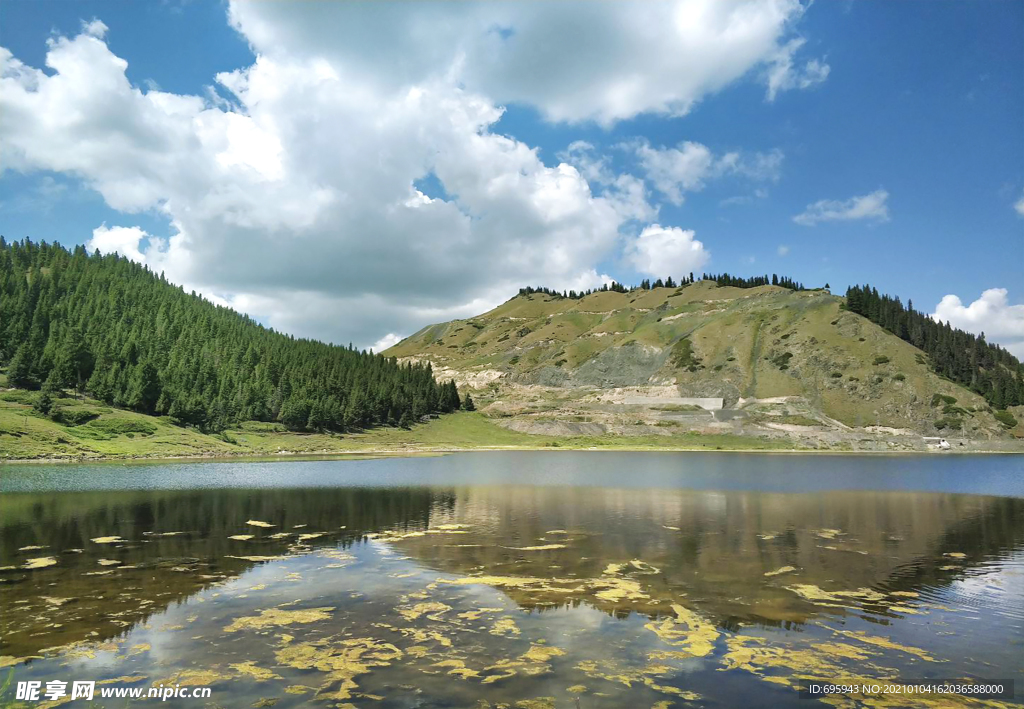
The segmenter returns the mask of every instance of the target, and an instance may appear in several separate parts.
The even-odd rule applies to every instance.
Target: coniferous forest
[[[339,431],[384,424],[408,426],[425,415],[450,412],[460,407],[460,396],[454,382],[436,383],[430,365],[400,365],[394,358],[277,333],[250,318],[186,292],[140,265],[116,255],[89,254],[82,245],[70,251],[60,245],[25,241],[8,243],[0,236],[0,365],[5,365],[10,386],[41,390],[41,406],[64,390],[86,393],[107,403],[143,413],[170,416],[175,422],[213,433],[243,420],[279,422],[294,430]]]
[[[926,353],[931,367],[939,374],[981,395],[995,408],[1024,404],[1024,366],[1012,355],[1000,346],[986,342],[983,334],[979,336],[951,327],[948,323],[937,322],[927,315],[914,309],[910,300],[905,307],[897,296],[880,295],[877,289],[866,285],[849,287],[846,294],[848,310],[863,316]]]
[[[600,288],[583,291],[568,290],[559,291],[546,287],[524,287],[519,290],[519,295],[530,295],[539,293],[558,298],[579,299],[598,292],[610,292],[627,293],[639,290],[650,290],[654,288],[673,288],[690,286],[699,280],[715,281],[718,285],[742,288],[751,288],[769,285],[774,285],[797,291],[805,290],[803,284],[785,276],[780,277],[774,273],[770,279],[767,275],[744,278],[724,273],[716,275],[704,273],[698,280],[691,271],[688,277],[684,276],[677,282],[670,276],[663,280],[659,278],[652,283],[649,279],[645,279],[638,285],[627,287],[615,281],[603,284]]]

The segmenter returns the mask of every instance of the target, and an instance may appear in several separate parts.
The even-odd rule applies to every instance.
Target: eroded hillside
[[[703,281],[683,287],[595,293],[576,300],[541,294],[521,295],[478,317],[429,326],[389,349],[388,355],[432,362],[440,379],[453,377],[461,387],[471,387],[483,411],[512,429],[536,433],[563,434],[713,432],[790,438],[801,445],[845,448],[921,448],[924,436],[944,436],[968,447],[1010,441],[1023,427],[1009,428],[995,418],[983,398],[933,373],[923,353],[862,317],[842,309],[843,299],[822,290],[794,291],[774,286],[740,289]]]

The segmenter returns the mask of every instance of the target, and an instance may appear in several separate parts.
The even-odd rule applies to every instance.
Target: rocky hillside
[[[800,445],[834,448],[914,449],[926,446],[923,436],[947,436],[956,447],[1003,447],[1024,433],[1024,427],[1002,413],[1000,421],[981,397],[933,373],[924,354],[866,319],[842,309],[843,299],[823,290],[795,291],[773,286],[742,289],[701,281],[684,287],[597,293],[574,299],[543,294],[521,295],[478,317],[429,326],[394,346],[386,353],[407,360],[430,361],[441,379],[451,377],[473,391],[481,409],[510,428],[535,433],[575,435],[672,433],[694,431],[790,438]]]

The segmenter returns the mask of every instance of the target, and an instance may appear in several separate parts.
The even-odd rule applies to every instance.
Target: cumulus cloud
[[[1024,195],[1014,204],[1014,208],[1020,216],[1024,216]]]
[[[739,152],[730,152],[716,157],[706,145],[689,141],[681,142],[676,147],[654,148],[645,140],[637,140],[623,146],[634,152],[649,181],[672,203],[678,205],[682,204],[685,192],[695,192],[703,189],[707,181],[727,175],[740,175],[754,180],[769,181],[778,181],[784,154],[778,149],[765,153],[743,154]]]
[[[234,26],[262,52],[289,52],[296,56],[332,58],[356,74],[373,74],[393,87],[418,83],[445,72],[459,79],[469,90],[485,93],[499,103],[518,102],[535,106],[551,121],[595,120],[606,125],[644,113],[684,116],[698,101],[749,74],[762,77],[771,98],[783,90],[808,87],[825,79],[829,67],[814,58],[799,66],[796,57],[805,41],[792,33],[807,8],[798,0],[676,0],[672,2],[622,2],[588,3],[583,11],[579,2],[531,3],[330,3],[292,4],[231,2],[229,13]]]
[[[887,203],[889,193],[882,188],[866,195],[853,197],[847,200],[823,200],[810,204],[803,213],[793,217],[793,221],[803,226],[813,226],[821,222],[834,221],[867,220],[878,222],[884,222],[889,220],[889,215]]]
[[[370,347],[370,350],[377,353],[382,352],[393,346],[399,342],[404,338],[394,333],[388,333]]]
[[[787,256],[790,252],[790,247],[787,245],[780,245],[777,249],[777,254],[782,257]]]
[[[85,246],[90,253],[96,250],[103,254],[116,253],[131,260],[145,264],[146,258],[140,249],[142,239],[148,239],[149,234],[138,227],[125,227],[117,226],[108,228],[105,224],[93,230],[92,238],[86,242]]]
[[[627,248],[626,256],[637,272],[655,277],[678,276],[702,268],[708,261],[710,254],[701,242],[695,239],[695,231],[673,227],[665,227],[655,224],[645,228]]]
[[[230,3],[228,16],[258,57],[249,67],[216,75],[218,90],[190,96],[130,84],[126,60],[110,51],[102,21],[91,21],[75,36],[51,38],[44,70],[26,65],[0,47],[0,170],[47,171],[76,178],[124,215],[146,212],[164,215],[170,230],[158,238],[130,224],[97,228],[89,247],[121,253],[284,331],[363,346],[384,342],[386,334],[414,332],[428,322],[472,315],[495,305],[525,283],[582,290],[611,280],[594,268],[659,215],[643,178],[614,171],[607,159],[585,144],[571,145],[556,163],[545,163],[532,146],[494,131],[506,101],[529,103],[550,120],[613,122],[642,113],[681,115],[705,96],[772,64],[805,10],[797,0],[688,0],[672,3],[601,3],[581,12],[572,3],[387,4],[323,3],[286,7],[270,3]],[[691,176],[666,167],[662,187],[680,194],[721,172],[767,176],[777,169],[773,155],[712,155],[708,174]],[[700,263],[707,253],[690,232],[658,226],[663,233],[689,234],[690,245],[678,252],[678,239],[667,240],[671,258]],[[443,185],[444,198],[424,194],[416,186],[429,175]],[[575,37],[574,42],[553,42],[550,37]]]
[[[635,183],[611,187],[609,197],[596,196],[575,167],[566,163],[547,167],[529,145],[489,131],[503,111],[489,100],[443,80],[392,92],[352,78],[324,61],[261,55],[251,68],[217,76],[239,109],[212,104],[202,98],[139,90],[125,78],[125,64],[93,31],[73,37],[52,40],[47,57],[50,74],[26,66],[0,49],[0,107],[6,116],[0,143],[7,169],[39,169],[76,174],[121,212],[157,210],[169,217],[173,231],[168,240],[140,245],[145,234],[103,227],[93,237],[97,246],[115,248],[178,281],[230,296],[243,308],[290,302],[292,293],[316,291],[332,302],[321,318],[352,318],[351,339],[369,345],[386,332],[419,327],[405,316],[389,322],[350,314],[365,296],[377,296],[380,313],[431,312],[444,319],[488,293],[490,306],[527,281],[558,286],[599,280],[591,266],[618,246],[620,224],[649,212]],[[453,199],[430,199],[414,188],[414,181],[433,172]],[[295,321],[277,308],[266,308],[282,320]]]
[[[948,322],[951,326],[977,334],[985,333],[987,340],[1001,344],[1017,357],[1024,360],[1024,304],[1009,305],[1007,288],[992,288],[984,291],[979,298],[965,306],[957,295],[951,294],[944,296],[936,307],[931,317],[938,322]]]

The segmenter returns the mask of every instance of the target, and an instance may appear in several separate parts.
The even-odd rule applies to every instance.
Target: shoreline
[[[430,457],[469,452],[554,452],[693,453],[736,453],[766,455],[900,456],[967,455],[1024,455],[1024,450],[896,450],[890,451],[868,450],[828,450],[804,448],[780,449],[665,447],[642,446],[574,446],[492,446],[412,448],[403,449],[385,448],[339,451],[311,452],[281,452],[272,454],[250,453],[218,453],[174,456],[160,455],[74,457],[47,457],[0,459],[0,470],[6,465],[69,465],[127,463],[191,462],[271,462],[332,460],[413,457]]]

